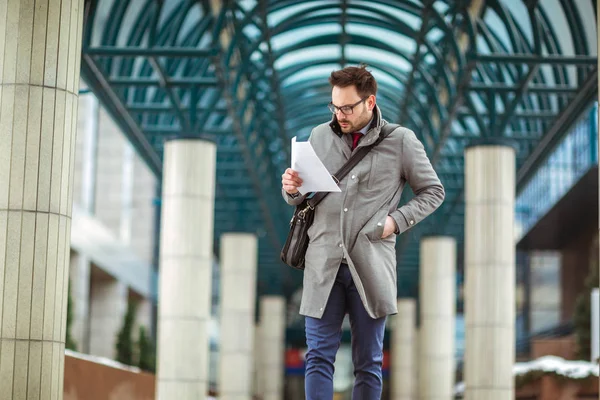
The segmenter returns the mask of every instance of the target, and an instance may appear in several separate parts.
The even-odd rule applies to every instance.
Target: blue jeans
[[[379,400],[382,392],[383,341],[386,317],[374,319],[369,316],[364,307],[347,265],[341,264],[324,313],[321,319],[306,317],[305,322],[306,337],[308,349],[306,356],[305,389],[307,400],[331,400],[333,396],[333,381],[335,357],[340,344],[342,332],[342,325],[345,314],[348,313],[351,327],[352,347],[352,356],[355,380],[352,399],[357,400]]]

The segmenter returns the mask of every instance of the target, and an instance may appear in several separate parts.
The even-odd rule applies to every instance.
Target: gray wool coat
[[[345,259],[366,310],[373,319],[397,313],[397,280],[395,247],[397,235],[393,234],[382,240],[382,235],[386,219],[389,214],[396,223],[399,236],[420,222],[441,205],[445,195],[444,189],[425,152],[422,144],[411,130],[400,126],[363,158],[359,163],[340,183],[341,192],[331,192],[317,205],[313,224],[309,229],[309,244],[305,259],[305,266],[300,314],[316,318],[322,317],[341,262]],[[313,129],[309,140],[319,158],[333,175],[352,156],[351,135],[343,135],[335,118],[331,122],[322,124]],[[382,120],[380,110],[376,106],[374,118],[367,133],[360,141],[357,148],[371,144],[377,139],[382,126],[388,122]],[[416,197],[397,209],[403,189],[408,182]],[[293,198],[282,190],[283,197],[289,205],[298,205],[304,200],[304,196]]]

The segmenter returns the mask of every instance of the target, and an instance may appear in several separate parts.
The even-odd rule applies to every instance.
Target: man
[[[415,225],[439,207],[445,196],[444,189],[427,156],[421,143],[410,129],[399,127],[368,153],[340,183],[341,192],[331,192],[316,206],[314,223],[309,230],[310,243],[305,258],[303,290],[300,312],[304,316],[307,344],[305,386],[307,399],[332,399],[334,362],[341,338],[341,328],[345,313],[349,314],[352,338],[352,356],[355,378],[353,400],[380,399],[382,387],[383,340],[386,316],[397,313],[396,255],[395,250],[396,237]],[[358,148],[371,144],[378,138],[381,128],[386,124],[376,103],[377,82],[365,67],[348,67],[331,73],[332,99],[329,108],[333,114],[332,120],[313,129],[309,139],[317,154],[329,171],[334,174]],[[289,205],[299,205],[305,198],[297,191],[303,181],[297,172],[288,168],[282,176],[282,195]],[[407,182],[416,196],[406,204],[397,209],[403,189]]]

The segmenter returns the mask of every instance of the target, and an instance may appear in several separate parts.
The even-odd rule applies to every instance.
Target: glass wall
[[[555,327],[560,323],[561,313],[561,284],[560,280],[561,270],[561,257],[560,252],[548,251],[536,251],[529,254],[530,284],[530,314],[529,329],[531,334]]]
[[[567,192],[590,168],[598,163],[598,125],[597,114],[598,104],[597,102],[584,112],[578,121],[570,128],[556,147],[517,196],[516,203],[516,217],[517,241],[521,239],[531,228]]]

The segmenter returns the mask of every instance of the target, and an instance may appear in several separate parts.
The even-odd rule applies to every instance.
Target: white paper
[[[341,192],[341,190],[327,169],[323,164],[316,154],[310,142],[297,142],[296,137],[292,138],[291,168],[298,173],[299,177],[304,181],[298,189],[302,195],[312,192]]]

